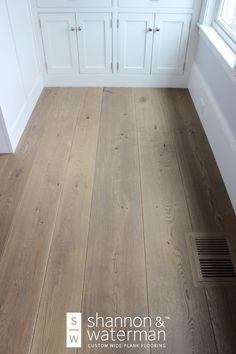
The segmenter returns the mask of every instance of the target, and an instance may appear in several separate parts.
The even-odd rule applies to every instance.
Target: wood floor
[[[71,88],[67,89],[45,89],[37,105],[15,155],[0,155],[0,354],[129,353],[204,354],[232,354],[236,352],[236,288],[197,288],[193,286],[185,239],[185,231],[225,231],[230,233],[236,251],[236,220],[211,151],[187,90],[167,89],[129,89]],[[83,349],[65,349],[65,318],[66,312],[83,312],[83,319],[97,312],[105,316],[168,316],[166,349],[89,349],[84,338]]]

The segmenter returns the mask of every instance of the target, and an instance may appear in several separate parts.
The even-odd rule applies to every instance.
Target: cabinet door
[[[184,66],[185,59],[188,40],[191,17],[191,15],[173,14],[157,14],[156,16],[154,34],[153,58],[152,63],[152,73],[157,74],[183,74]]]
[[[75,14],[41,14],[40,16],[45,55],[47,66],[47,70],[49,74],[75,74],[78,70],[78,55],[76,37]]]
[[[129,73],[140,74],[145,74],[150,73],[151,65],[151,58],[153,37],[154,15],[152,14],[120,14],[119,17],[118,44],[118,50],[119,72],[125,74]]]
[[[130,8],[128,7],[135,8],[133,7],[140,8],[140,7],[147,8],[185,8],[183,9],[189,8],[193,8],[194,2],[194,0],[118,0],[118,6],[122,8]],[[47,1],[49,0],[45,0],[43,1]],[[44,0],[39,0],[42,1]]]
[[[90,8],[94,7],[95,8],[99,8],[103,7],[103,8],[107,7],[112,7],[112,0],[37,0],[37,3],[38,7],[53,7],[72,8],[79,7],[86,8]]]
[[[111,73],[112,55],[112,31],[111,14],[95,13],[81,13],[76,15],[77,26],[78,42],[79,53],[80,71],[82,73]]]

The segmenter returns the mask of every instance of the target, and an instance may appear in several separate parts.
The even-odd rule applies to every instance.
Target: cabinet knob
[[[155,31],[158,32],[160,31],[160,28],[155,28]]]
[[[148,28],[148,32],[152,32],[154,30],[152,28]]]
[[[82,27],[80,26],[76,29],[78,29],[78,31],[82,31]]]
[[[75,27],[71,27],[70,29],[71,31],[75,31],[76,30]]]

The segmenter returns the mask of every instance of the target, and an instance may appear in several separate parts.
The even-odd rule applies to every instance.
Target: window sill
[[[236,86],[236,55],[232,50],[227,44],[214,29],[212,26],[208,26],[202,25],[199,24],[199,32],[200,36],[204,39],[206,43],[213,53],[217,58],[220,62],[227,73],[229,77],[233,82]]]

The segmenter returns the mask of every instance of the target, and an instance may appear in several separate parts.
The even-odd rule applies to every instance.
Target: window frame
[[[225,0],[216,0],[215,12],[214,16],[214,20],[212,24],[213,27],[226,43],[230,46],[232,50],[236,53],[236,33],[232,30],[230,26],[225,23],[221,18],[221,14],[224,4]]]

